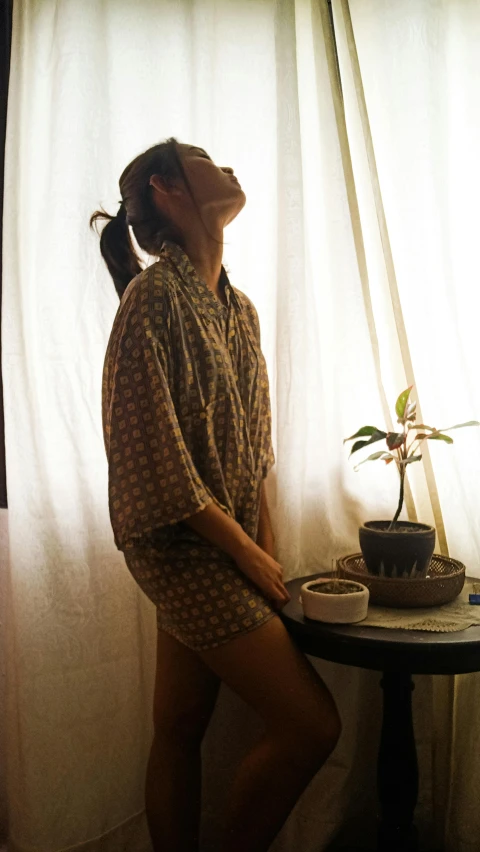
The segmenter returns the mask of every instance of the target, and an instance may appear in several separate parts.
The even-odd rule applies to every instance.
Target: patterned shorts
[[[194,651],[203,651],[219,646],[240,635],[249,632],[272,618],[276,613],[259,588],[250,581],[224,552],[205,543],[199,546],[189,543],[177,543],[163,552],[148,542],[125,548],[124,555],[127,566],[136,582],[157,608],[157,628],[167,632]]]

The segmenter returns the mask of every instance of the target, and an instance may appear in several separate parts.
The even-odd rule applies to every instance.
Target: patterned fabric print
[[[195,651],[202,651],[217,647],[237,636],[251,631],[272,618],[276,614],[258,588],[253,585],[220,550],[206,546],[196,547],[186,544],[176,544],[173,554],[161,554],[153,545],[127,546],[124,554],[127,565],[133,577],[142,590],[157,607],[157,627],[172,635],[179,641]]]
[[[267,371],[261,350],[258,318],[254,306],[244,294],[232,287],[222,266],[222,279],[227,305],[223,305],[197,274],[184,250],[168,240],[162,248],[160,260],[135,277],[126,289],[113,324],[104,363],[102,391],[102,411],[105,447],[109,466],[109,510],[116,546],[124,551],[129,541],[141,542],[153,529],[157,531],[156,547],[159,551],[187,539],[191,542],[191,529],[182,521],[214,502],[238,521],[252,539],[257,537],[260,485],[274,461],[270,432],[270,407]]]

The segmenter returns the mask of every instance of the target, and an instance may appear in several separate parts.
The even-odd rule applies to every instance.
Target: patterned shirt
[[[213,502],[239,522],[250,537],[257,538],[261,482],[273,464],[269,387],[265,361],[260,348],[260,333],[257,312],[247,296],[231,285],[223,265],[221,275],[227,305],[223,305],[199,276],[186,253],[176,243],[164,241],[159,261],[139,273],[126,288],[113,324],[104,362],[102,393],[103,432],[109,472],[109,511],[116,547],[122,551],[131,539],[140,539],[155,531],[156,540],[168,545],[193,533],[183,521]]]

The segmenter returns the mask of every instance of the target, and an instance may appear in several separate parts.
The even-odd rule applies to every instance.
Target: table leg
[[[378,852],[418,852],[417,831],[413,823],[413,817],[418,795],[418,768],[413,724],[411,695],[414,688],[411,675],[397,672],[384,672],[381,684],[383,691],[383,712],[382,729],[377,772],[378,794],[381,805],[381,821],[378,833],[377,848]]]
[[[381,682],[383,690],[383,712],[381,738],[377,766],[377,782],[378,796],[381,806],[381,819],[378,831],[376,852],[418,852],[418,844],[417,831],[413,823],[414,813],[418,795],[418,768],[412,714],[411,696],[414,686],[411,675],[393,672],[384,672]],[[365,847],[336,845],[335,841],[329,849],[344,852],[368,852]]]

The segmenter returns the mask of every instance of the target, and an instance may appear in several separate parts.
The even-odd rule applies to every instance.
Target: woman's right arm
[[[232,557],[239,569],[263,591],[265,595],[281,608],[290,600],[290,596],[283,583],[281,566],[249,537],[238,522],[222,511],[219,506],[211,502],[206,508],[184,520],[195,531]]]

